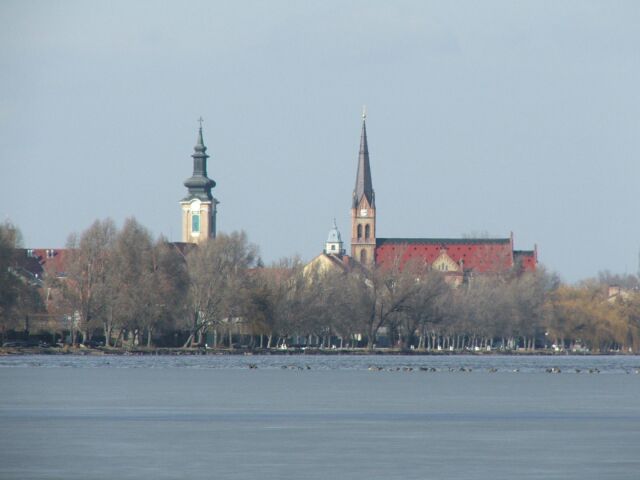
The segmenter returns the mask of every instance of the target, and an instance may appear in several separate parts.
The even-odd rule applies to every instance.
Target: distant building
[[[537,248],[530,250],[514,250],[513,234],[505,238],[382,238],[377,236],[376,221],[376,200],[372,182],[366,126],[366,115],[363,114],[362,128],[355,186],[352,196],[351,217],[351,257],[364,265],[383,264],[392,261],[400,261],[401,266],[412,259],[425,262],[433,269],[441,271],[458,283],[470,274],[502,273],[514,269],[525,271],[535,271],[537,264]]]
[[[211,191],[217,182],[207,177],[207,160],[210,156],[206,154],[207,147],[203,144],[202,119],[200,119],[200,125],[193,155],[193,175],[183,182],[188,190],[188,194],[180,203],[182,211],[182,242],[189,243],[201,243],[209,238],[216,238],[216,220],[218,200],[213,197]]]
[[[633,291],[625,288],[623,288],[619,285],[608,285],[607,302],[613,303],[619,301],[627,301],[631,299]]]
[[[305,275],[311,272],[322,273],[327,273],[331,271],[345,271],[349,269],[350,265],[349,258],[346,254],[346,250],[343,247],[343,242],[334,218],[333,225],[329,232],[323,252],[310,261],[305,267]]]
[[[13,270],[25,280],[35,285],[42,286],[45,278],[65,278],[67,275],[66,264],[69,253],[69,249],[39,248],[35,249],[15,249]]]

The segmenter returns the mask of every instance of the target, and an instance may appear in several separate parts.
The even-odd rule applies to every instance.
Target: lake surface
[[[390,356],[298,356],[85,357],[81,356],[36,356],[0,357],[0,479],[327,479],[640,479],[640,372],[640,357]],[[547,369],[559,369],[562,373],[547,373]]]

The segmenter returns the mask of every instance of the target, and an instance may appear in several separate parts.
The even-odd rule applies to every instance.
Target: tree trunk
[[[147,341],[146,345],[148,349],[149,348],[152,346],[152,329],[150,328],[148,328],[147,333]]]
[[[184,350],[184,348],[188,348],[191,344],[192,341],[194,337],[193,331],[189,336],[185,342],[182,347]]]
[[[116,347],[118,346],[118,342],[120,341],[122,347],[122,338],[124,333],[124,329],[122,328],[120,328],[118,335],[114,343],[115,348]]]
[[[103,328],[105,339],[105,346],[110,348],[111,344],[111,326],[107,323],[109,322],[103,322]]]

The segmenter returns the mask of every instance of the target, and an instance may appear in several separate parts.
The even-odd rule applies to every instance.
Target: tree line
[[[308,346],[341,349],[391,347],[409,351],[475,351],[555,349],[600,352],[640,352],[640,297],[637,277],[601,274],[599,278],[568,286],[541,267],[535,272],[512,271],[499,275],[471,275],[458,287],[443,274],[420,262],[402,263],[399,258],[380,267],[365,268],[352,263],[350,267],[325,269],[291,257],[264,267],[257,248],[243,232],[225,233],[198,246],[171,243],[162,238],[155,239],[146,228],[129,218],[119,230],[111,219],[97,221],[82,233],[71,235],[67,243],[66,272],[62,278],[45,277],[44,284],[35,284],[22,277],[14,266],[20,240],[18,230],[6,224],[0,227],[0,317],[3,339],[21,332],[54,335],[73,345],[102,343],[107,347],[192,347],[265,349]],[[610,296],[609,284],[619,284],[616,296]]]

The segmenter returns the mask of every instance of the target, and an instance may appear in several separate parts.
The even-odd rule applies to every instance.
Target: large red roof
[[[499,273],[509,270],[516,264],[514,260],[518,260],[525,270],[535,270],[536,261],[534,252],[514,252],[511,238],[476,239],[420,238],[414,239],[402,238],[379,238],[376,242],[376,263],[382,264],[399,258],[401,266],[410,260],[419,259],[431,265],[434,261],[444,253],[464,271],[472,271],[480,273]]]

